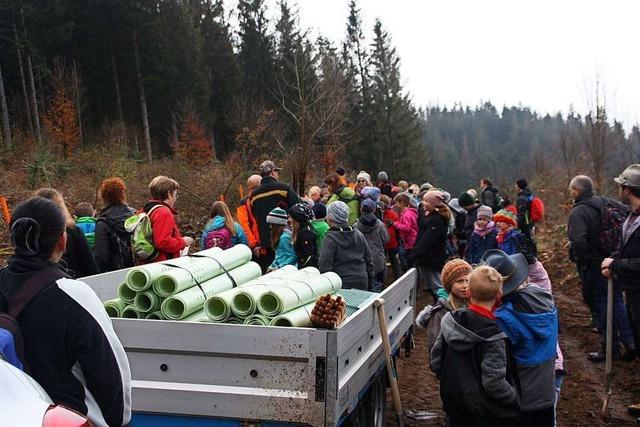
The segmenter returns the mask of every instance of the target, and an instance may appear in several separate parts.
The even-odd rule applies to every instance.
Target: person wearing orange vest
[[[251,211],[250,198],[254,189],[260,185],[262,178],[260,175],[251,175],[247,181],[247,196],[242,199],[236,211],[237,220],[245,233],[250,248],[253,249],[258,246],[259,240],[259,233],[257,223]]]

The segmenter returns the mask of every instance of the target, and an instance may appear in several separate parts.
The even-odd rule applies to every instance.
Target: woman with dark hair
[[[426,284],[428,289],[435,297],[437,291],[442,288],[440,275],[447,258],[446,246],[449,222],[452,218],[452,214],[445,202],[443,193],[434,189],[424,194],[422,201],[424,219],[419,222],[420,226],[416,243],[409,255],[409,261],[418,267],[419,281]]]
[[[36,196],[48,199],[57,204],[64,216],[65,220],[67,239],[66,249],[61,261],[61,265],[66,268],[68,273],[75,278],[84,277],[98,274],[99,270],[92,252],[89,246],[88,242],[81,229],[77,227],[73,218],[67,208],[62,194],[53,188],[42,188],[36,192]]]
[[[120,426],[129,424],[131,415],[131,384],[130,369],[125,352],[100,301],[94,292],[83,282],[69,279],[58,263],[62,258],[67,246],[67,232],[68,218],[53,201],[38,196],[17,205],[10,226],[14,254],[9,258],[7,267],[0,271],[0,312],[8,312],[19,322],[23,344],[22,361],[29,368],[29,373],[43,388],[55,404],[62,404],[86,416],[97,426]]]
[[[133,260],[131,250],[130,234],[124,228],[124,221],[136,212],[126,204],[126,184],[119,178],[110,178],[103,181],[99,187],[98,194],[103,206],[97,216],[95,235],[95,258],[101,272],[108,272],[133,266]]]

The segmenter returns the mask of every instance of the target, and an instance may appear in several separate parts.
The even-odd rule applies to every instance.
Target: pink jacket
[[[399,235],[402,240],[404,248],[408,250],[412,249],[416,242],[418,231],[418,227],[417,218],[418,214],[416,209],[412,207],[409,207],[402,212],[398,221],[395,222],[395,227],[398,231]]]

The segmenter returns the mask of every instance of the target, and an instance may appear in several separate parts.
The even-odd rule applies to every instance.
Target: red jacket
[[[384,211],[383,217],[385,221],[390,238],[388,242],[385,246],[385,250],[393,250],[398,248],[399,244],[397,236],[397,231],[394,226],[394,223],[400,219],[398,215],[393,209],[389,208]],[[392,223],[391,225],[387,224],[390,220]]]
[[[161,201],[155,200],[151,200],[145,206],[143,210],[147,212],[154,206],[159,204],[164,206],[154,210],[150,216],[153,235],[154,245],[159,252],[158,257],[153,260],[154,262],[177,258],[180,256],[180,251],[185,248],[185,244],[179,230],[175,219],[176,211]]]

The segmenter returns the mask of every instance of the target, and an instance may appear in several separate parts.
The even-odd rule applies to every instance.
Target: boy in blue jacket
[[[483,257],[483,261],[498,270],[504,278],[502,305],[496,310],[497,324],[508,337],[513,347],[513,351],[521,389],[522,427],[553,427],[555,423],[554,403],[556,398],[555,381],[555,367],[558,324],[557,312],[551,294],[536,286],[527,286],[528,266],[526,258],[521,254],[508,255],[501,250],[489,250]]]

